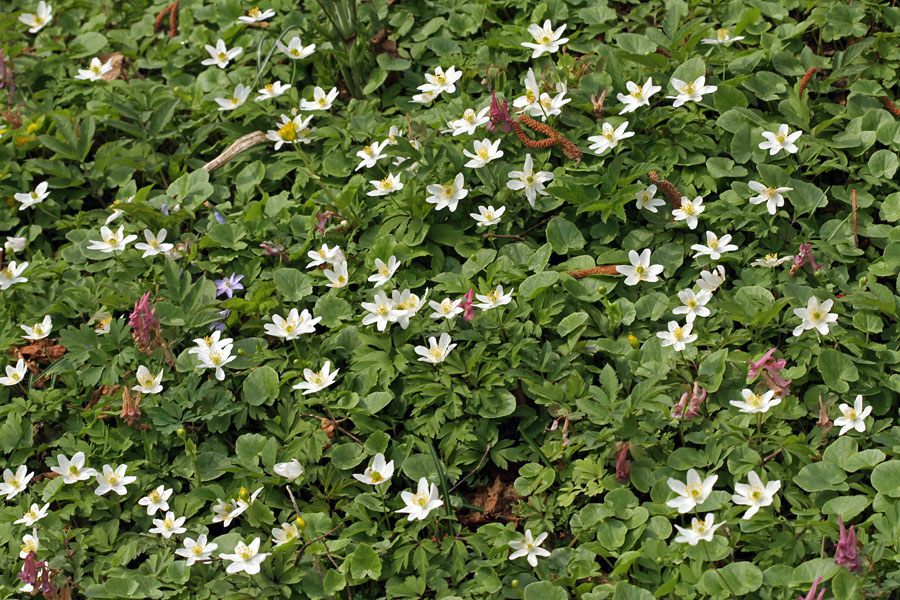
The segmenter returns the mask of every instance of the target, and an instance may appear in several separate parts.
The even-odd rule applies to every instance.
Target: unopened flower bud
[[[299,516],[295,518],[295,523],[298,529],[303,531],[306,527],[306,523],[304,519]]]
[[[519,580],[517,579],[513,579],[511,582],[511,586],[515,589],[517,589],[519,586]]]
[[[629,343],[632,348],[638,348],[639,344],[639,341],[637,337],[632,334],[629,334],[628,339]]]
[[[341,228],[345,228],[348,227],[349,224],[347,220],[345,219],[340,222],[340,226]]]
[[[186,430],[183,428],[179,428],[176,432],[177,435],[180,439],[184,440],[186,437]]]
[[[250,495],[249,490],[245,487],[241,487],[239,494],[239,498],[246,501],[249,500]]]

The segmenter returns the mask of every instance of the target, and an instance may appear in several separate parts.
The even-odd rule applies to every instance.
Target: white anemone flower
[[[183,516],[176,518],[174,512],[168,511],[163,519],[152,519],[153,527],[147,532],[159,534],[166,539],[170,539],[172,535],[185,533],[186,529],[183,525],[187,518]]]
[[[52,5],[42,0],[38,4],[35,14],[24,13],[19,16],[19,21],[28,26],[29,33],[37,33],[49,23],[52,17]]]
[[[355,154],[362,160],[354,170],[356,171],[362,168],[371,168],[375,166],[380,159],[385,158],[384,149],[388,144],[388,140],[367,145]]]
[[[383,289],[376,294],[372,303],[365,302],[361,303],[362,308],[370,312],[362,319],[362,325],[367,325],[372,323],[376,324],[378,331],[384,331],[388,324],[397,320],[397,312],[391,299],[388,299]]]
[[[5,495],[8,501],[24,490],[29,482],[34,477],[34,472],[29,472],[26,465],[20,465],[14,472],[9,469],[4,469],[3,474],[3,480],[0,484],[0,495]]]
[[[608,122],[603,123],[600,134],[586,138],[593,143],[588,148],[598,155],[601,155],[613,148],[617,147],[619,141],[626,139],[635,135],[635,133],[626,131],[630,122],[626,121],[621,124],[616,129]]]
[[[237,21],[245,24],[249,24],[261,22],[271,18],[276,14],[275,10],[269,9],[262,11],[257,7],[252,7],[246,15],[238,17]]]
[[[283,83],[279,80],[277,80],[273,83],[267,84],[258,90],[258,96],[254,99],[257,101],[272,99],[279,97],[292,87],[291,84]]]
[[[680,315],[686,315],[686,322],[693,322],[696,317],[708,317],[711,311],[705,306],[712,299],[712,293],[702,289],[698,294],[689,288],[678,292],[678,296],[683,305],[673,309],[673,314]]]
[[[441,334],[439,343],[434,336],[429,338],[429,346],[417,346],[413,349],[421,357],[417,360],[436,364],[443,362],[448,354],[458,345],[451,342],[451,337],[445,332]]]
[[[291,60],[297,60],[305,58],[314,53],[317,44],[312,44],[307,46],[303,46],[301,38],[295,36],[285,45],[280,41],[276,41],[276,47]]]
[[[815,329],[819,334],[826,335],[829,333],[829,326],[837,322],[838,315],[830,312],[833,305],[833,299],[828,299],[821,303],[815,296],[810,296],[808,303],[806,308],[793,309],[794,314],[802,320],[801,324],[796,327],[793,331],[793,336],[799,336],[806,330]]]
[[[354,479],[366,484],[375,486],[390,480],[394,472],[394,460],[386,462],[384,454],[377,453],[370,464],[362,474],[353,474]]]
[[[286,319],[278,315],[271,315],[272,322],[264,325],[265,334],[275,337],[283,338],[287,340],[294,340],[305,334],[315,333],[315,325],[321,321],[322,317],[313,318],[308,309],[304,309],[301,314],[297,308],[291,308]]]
[[[789,187],[780,187],[774,188],[766,186],[759,182],[751,180],[748,185],[757,195],[750,198],[749,203],[756,204],[766,203],[767,210],[771,216],[776,214],[777,209],[784,205],[784,199],[783,194],[794,189]]]
[[[743,389],[741,393],[744,400],[742,401],[729,400],[729,404],[739,408],[739,412],[751,414],[757,413],[762,414],[766,413],[771,408],[783,402],[781,397],[775,398],[775,390],[769,390],[760,395],[755,393],[749,389]]]
[[[304,471],[303,467],[298,460],[295,458],[287,462],[276,463],[273,468],[273,471],[278,475],[290,481],[294,481],[302,475]]]
[[[17,520],[12,523],[15,524],[23,524],[26,526],[31,526],[47,515],[50,506],[48,502],[42,507],[35,503],[32,503],[29,509]]]
[[[656,336],[663,340],[661,344],[662,347],[673,346],[674,351],[683,351],[687,344],[694,342],[699,337],[695,334],[692,334],[693,322],[686,322],[685,326],[681,326],[675,321],[670,321],[667,326],[669,331],[661,332],[657,332]]]
[[[729,29],[725,28],[720,28],[716,30],[716,38],[707,38],[701,39],[702,44],[717,45],[722,44],[726,45],[744,39],[744,36],[731,37]]]
[[[48,181],[38,183],[33,191],[24,193],[18,193],[14,194],[14,199],[22,204],[18,207],[20,211],[43,202],[50,194]]]
[[[793,154],[798,152],[798,148],[795,144],[798,138],[802,135],[802,131],[789,132],[788,124],[781,124],[777,132],[762,132],[765,141],[759,143],[759,148],[764,150],[768,149],[771,157],[782,150],[789,154]]]
[[[545,184],[553,180],[554,176],[553,172],[543,171],[535,172],[533,166],[533,160],[531,154],[527,153],[522,171],[511,171],[508,175],[510,181],[507,182],[507,188],[515,191],[523,189],[525,190],[526,197],[531,207],[534,208],[537,195],[546,196],[550,195],[545,190]]]
[[[677,79],[673,77],[670,81],[671,85],[678,91],[678,96],[667,96],[668,99],[674,99],[673,107],[679,107],[688,102],[700,102],[703,95],[712,93],[717,90],[717,86],[709,86],[705,85],[705,76],[701,76],[691,82],[688,82]]]
[[[500,223],[502,215],[505,211],[505,207],[501,207],[497,210],[492,206],[478,206],[478,213],[470,213],[470,215],[476,222],[479,227],[493,226]]]
[[[168,500],[173,493],[173,489],[164,487],[166,485],[159,485],[146,496],[139,499],[138,504],[146,507],[147,515],[152,516],[158,511],[164,512],[169,510]]]
[[[706,501],[711,493],[718,476],[713,474],[702,481],[696,469],[691,468],[687,474],[686,482],[682,482],[673,478],[667,480],[668,487],[679,496],[667,501],[665,505],[677,509],[680,514],[689,512]]]
[[[464,312],[464,309],[459,305],[462,303],[462,299],[453,300],[449,298],[446,298],[439,303],[435,301],[429,301],[429,305],[435,311],[429,316],[434,319],[447,318],[452,318]]]
[[[230,561],[230,563],[226,568],[226,572],[230,574],[241,572],[245,572],[249,575],[254,575],[259,573],[261,564],[270,553],[259,553],[260,538],[256,537],[249,545],[241,541],[237,543],[232,554],[223,553],[218,556],[224,560]]]
[[[665,206],[666,202],[660,198],[656,198],[655,195],[658,190],[657,186],[655,184],[651,184],[635,194],[635,201],[638,208],[639,209],[654,213],[658,213],[658,207]]]
[[[186,537],[183,541],[184,548],[175,549],[175,554],[186,559],[186,565],[190,566],[199,561],[205,561],[210,559],[212,553],[219,547],[214,543],[207,543],[207,534],[200,534],[196,541],[190,537]]]
[[[652,78],[648,78],[644,85],[640,86],[630,81],[626,82],[626,87],[630,93],[626,95],[621,93],[617,94],[617,99],[625,105],[619,114],[622,115],[633,111],[642,106],[649,106],[649,101],[650,97],[663,89],[659,86],[652,85]]]
[[[400,263],[395,256],[391,256],[386,263],[377,257],[375,260],[376,273],[368,277],[368,281],[373,283],[376,288],[388,282],[399,267]]]
[[[559,47],[569,41],[569,38],[561,37],[567,26],[565,23],[554,30],[549,19],[544,22],[543,27],[536,24],[531,24],[528,29],[529,34],[533,37],[534,42],[524,42],[520,44],[525,47],[533,50],[532,59],[540,57],[543,53],[556,53]]]
[[[226,343],[220,344],[216,343],[211,346],[205,351],[201,351],[197,353],[200,363],[197,368],[204,369],[214,369],[216,379],[220,381],[224,380],[225,376],[223,366],[238,358],[231,354],[233,347],[233,343]]]
[[[29,262],[23,262],[18,264],[14,261],[10,261],[5,268],[0,269],[0,291],[5,290],[17,283],[23,283],[28,281],[28,278],[21,276],[28,266]]]
[[[462,76],[462,72],[457,70],[454,66],[450,66],[445,72],[442,67],[438,66],[435,70],[434,74],[425,74],[426,83],[419,85],[418,88],[422,93],[432,93],[436,95],[445,92],[452,94],[456,91],[456,83]]]
[[[448,122],[449,129],[445,130],[444,133],[452,132],[453,136],[464,134],[472,135],[476,132],[477,128],[490,122],[490,115],[489,117],[490,105],[477,113],[471,108],[465,110],[462,117],[458,119],[453,119]]]
[[[703,205],[703,198],[699,195],[692,201],[686,197],[682,196],[679,209],[673,210],[674,221],[685,221],[691,231],[696,228],[698,224],[698,216],[706,209]]]
[[[312,371],[311,369],[305,368],[303,374],[305,381],[295,384],[291,389],[304,390],[301,394],[305,395],[317,392],[330,386],[335,383],[336,377],[340,369],[331,370],[330,360],[325,362],[321,370],[317,372]]]
[[[437,486],[433,483],[429,484],[426,478],[423,477],[418,480],[417,490],[415,494],[409,491],[405,491],[401,492],[401,497],[406,506],[395,513],[407,513],[409,521],[418,520],[424,520],[432,510],[445,504],[439,497]]]
[[[755,471],[751,471],[748,475],[749,484],[739,483],[735,483],[735,493],[732,497],[732,501],[736,504],[741,505],[747,505],[750,507],[741,518],[745,520],[752,518],[758,512],[760,508],[771,505],[775,494],[780,490],[781,482],[777,480],[771,481],[764,485]]]
[[[635,285],[641,281],[654,282],[659,280],[659,275],[663,273],[664,269],[663,265],[650,265],[651,251],[648,247],[639,254],[633,250],[629,251],[629,260],[632,265],[617,265],[615,270],[619,273],[626,276],[625,284],[630,286]]]
[[[101,496],[111,491],[121,496],[127,493],[126,485],[136,481],[136,476],[126,476],[127,464],[121,464],[114,470],[108,465],[103,465],[102,472],[95,475],[98,486],[95,490],[96,495]]]
[[[71,459],[67,459],[62,453],[57,455],[58,467],[51,467],[51,471],[61,476],[64,484],[72,484],[89,479],[97,475],[97,471],[92,468],[85,467],[86,456],[84,452],[80,451],[74,454]]]
[[[124,235],[124,226],[120,226],[117,231],[114,232],[109,228],[103,225],[100,230],[102,240],[88,240],[90,244],[87,248],[89,250],[96,250],[105,253],[110,253],[125,250],[127,245],[137,239],[137,235]]]
[[[463,150],[463,154],[471,159],[464,166],[471,168],[480,168],[492,161],[503,156],[504,152],[499,150],[500,138],[492,142],[486,138],[480,141],[474,141],[474,153],[471,153],[467,150]]]
[[[383,196],[402,189],[404,185],[400,180],[400,176],[389,173],[387,176],[380,180],[371,180],[369,183],[373,185],[374,189],[366,193],[369,196]]]
[[[281,123],[276,123],[278,130],[268,130],[266,134],[266,138],[275,143],[275,150],[279,150],[283,144],[291,144],[302,143],[307,144],[311,142],[310,134],[316,129],[308,126],[314,115],[309,115],[305,118],[299,115],[291,118],[283,114],[281,116]]]
[[[37,323],[30,327],[25,325],[20,325],[20,328],[24,330],[25,334],[22,338],[35,341],[48,337],[52,330],[52,319],[50,315],[46,315],[41,322]]]
[[[24,378],[27,372],[27,368],[23,358],[19,358],[15,366],[11,365],[6,365],[5,369],[6,375],[5,377],[0,377],[0,385],[9,386],[19,384]]]
[[[435,205],[435,210],[441,210],[447,207],[451,212],[455,212],[459,201],[467,196],[469,192],[464,186],[464,177],[462,173],[458,173],[451,183],[443,184],[431,184],[426,187],[426,191],[431,195],[426,198],[426,202]]]
[[[341,288],[346,286],[349,281],[348,264],[346,261],[338,261],[333,264],[333,269],[325,269],[323,273],[329,281],[326,287],[337,288]]]
[[[296,539],[300,536],[300,532],[296,524],[288,523],[282,523],[280,527],[272,529],[272,536],[274,544],[277,547],[288,543]]]
[[[164,372],[163,368],[155,377],[145,365],[139,365],[136,376],[139,385],[132,387],[132,390],[138,391],[147,394],[155,394],[160,393],[163,389],[161,382]]]
[[[706,541],[711,542],[717,529],[726,523],[725,522],[715,523],[713,513],[708,513],[703,521],[701,521],[695,517],[692,520],[690,529],[686,529],[674,524],[674,526],[680,534],[673,540],[677,543],[687,543],[692,546],[696,545],[701,541]]]
[[[509,556],[509,560],[514,560],[520,557],[525,556],[528,563],[533,567],[537,567],[538,557],[543,557],[550,556],[550,552],[545,549],[539,547],[548,536],[547,532],[540,533],[537,538],[533,538],[531,531],[527,528],[523,540],[514,540],[507,543],[513,551]]]
[[[862,433],[866,431],[865,419],[872,411],[872,406],[863,406],[863,400],[862,395],[857,395],[853,407],[843,403],[838,406],[842,416],[835,419],[834,425],[841,427],[839,435],[842,435],[851,429],[855,429],[858,432]]]
[[[242,47],[235,47],[229,50],[226,46],[224,40],[218,38],[216,46],[206,45],[204,46],[210,57],[201,61],[201,65],[215,65],[223,69],[227,67],[230,61],[242,53]]]
[[[111,58],[104,62],[101,61],[98,57],[94,57],[91,61],[87,69],[78,69],[78,73],[74,78],[78,80],[97,81],[102,80],[103,76],[113,69]]]
[[[502,285],[498,285],[496,288],[490,291],[486,295],[476,294],[476,299],[481,302],[473,305],[485,311],[508,304],[512,301],[512,297],[513,291],[511,290],[505,294],[504,293]]]
[[[135,249],[144,251],[142,258],[145,258],[169,252],[174,249],[174,245],[170,243],[164,243],[167,235],[167,230],[163,228],[155,236],[151,230],[145,229],[142,231],[147,243],[141,242],[135,244]]]
[[[719,260],[724,253],[738,250],[738,246],[730,243],[732,238],[731,234],[725,234],[720,237],[710,231],[706,231],[706,244],[692,244],[691,249],[697,251],[693,258],[698,258],[705,255],[709,256],[711,260]]]
[[[312,100],[301,99],[300,104],[300,110],[307,111],[321,110],[326,111],[331,109],[334,101],[338,97],[338,92],[337,88],[332,88],[327,94],[322,87],[315,86]]]
[[[219,105],[219,111],[233,110],[243,105],[247,100],[251,92],[251,87],[241,84],[237,84],[232,95],[228,98],[218,97],[214,98],[215,102]]]

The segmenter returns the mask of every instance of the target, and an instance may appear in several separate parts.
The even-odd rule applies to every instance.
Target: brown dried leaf
[[[111,81],[120,78],[124,79],[123,72],[126,70],[127,64],[125,60],[125,56],[119,52],[115,52],[105,57],[104,62],[107,60],[111,61],[112,69],[101,76],[104,81]]]

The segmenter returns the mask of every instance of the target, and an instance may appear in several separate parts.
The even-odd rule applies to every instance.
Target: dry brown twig
[[[891,99],[886,96],[881,96],[880,99],[885,106],[887,110],[900,119],[900,110],[891,100]]]
[[[238,139],[219,155],[201,168],[210,173],[219,168],[246,150],[253,146],[267,141],[266,133],[262,131],[257,131],[245,135]]]
[[[168,14],[169,18],[169,37],[173,38],[178,35],[177,28],[177,13],[180,0],[176,0],[161,10],[154,22],[154,32],[158,32],[163,26],[163,21]]]

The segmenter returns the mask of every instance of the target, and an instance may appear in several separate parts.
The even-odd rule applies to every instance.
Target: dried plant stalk
[[[650,171],[648,174],[651,180],[666,196],[673,209],[677,209],[681,207],[681,199],[682,195],[675,185],[668,181],[663,179],[660,179],[655,171]]]
[[[810,67],[807,71],[801,80],[799,90],[798,96],[802,98],[804,91],[812,77],[819,69],[818,67]]]
[[[512,128],[518,138],[526,147],[533,148],[546,148],[558,145],[567,158],[578,161],[582,158],[582,153],[575,144],[562,136],[550,126],[539,122],[531,118],[524,114],[518,115],[518,122],[512,120]],[[547,139],[541,140],[532,140],[523,131],[520,123],[540,134],[547,136]]]
[[[235,157],[244,151],[255,145],[266,142],[267,140],[265,132],[261,131],[257,131],[245,135],[237,140],[218,156],[201,168],[210,173],[222,166]]]
[[[567,271],[568,274],[578,279],[586,277],[590,275],[618,275],[619,273],[616,269],[617,265],[602,265],[586,269],[571,271]]]
[[[881,96],[880,99],[885,106],[887,110],[900,119],[900,109],[886,96]]]

